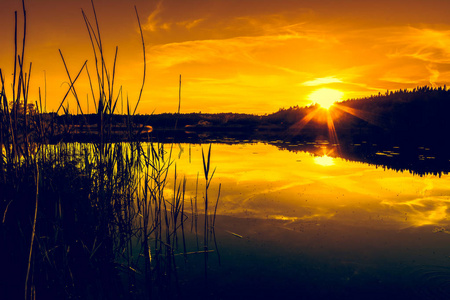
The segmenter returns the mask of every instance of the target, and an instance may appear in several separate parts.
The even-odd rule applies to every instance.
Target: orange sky
[[[253,0],[186,0],[138,1],[95,0],[108,64],[112,67],[115,45],[119,47],[116,84],[122,86],[132,105],[136,104],[143,73],[143,58],[139,32],[133,5],[137,5],[144,31],[147,60],[147,79],[138,113],[176,112],[178,105],[178,77],[182,74],[182,95],[181,112],[231,112],[264,114],[297,105],[302,106],[311,104],[309,94],[320,88],[331,88],[344,92],[343,99],[365,96],[388,90],[411,88],[421,85],[442,85],[450,82],[450,0],[436,0],[321,1]],[[87,58],[90,71],[94,71],[93,59],[88,36],[81,12],[81,7],[92,18],[91,1],[26,0],[28,21],[26,63],[33,62],[30,100],[38,99],[38,86],[44,92],[44,70],[47,78],[47,111],[56,110],[68,87],[63,64],[57,49],[62,50],[73,78]],[[9,87],[12,82],[14,18],[14,10],[18,10],[21,21],[21,5],[19,0],[1,0],[0,5],[1,44],[0,65]],[[86,79],[85,73],[76,86],[80,99],[92,101]],[[76,108],[74,99],[69,98],[72,113]]]

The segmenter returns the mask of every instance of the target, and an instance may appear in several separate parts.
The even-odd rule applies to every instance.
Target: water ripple
[[[438,266],[419,266],[412,271],[409,275],[411,282],[413,291],[422,299],[450,299],[450,267]]]

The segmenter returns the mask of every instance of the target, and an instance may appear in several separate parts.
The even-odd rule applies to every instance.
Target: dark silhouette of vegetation
[[[386,134],[390,136],[392,142],[405,143],[417,143],[449,146],[450,142],[446,135],[449,131],[450,125],[446,120],[450,110],[450,91],[443,87],[433,88],[425,86],[416,88],[412,90],[400,90],[362,99],[344,101],[341,105],[346,106],[367,113],[374,120],[374,124],[360,124],[366,128],[377,126],[382,128]]]
[[[172,147],[156,143],[142,143],[140,137],[145,128],[136,122],[128,104],[128,115],[120,116],[120,124],[115,115],[117,100],[121,92],[114,93],[115,59],[112,70],[107,68],[103,53],[99,27],[93,2],[92,7],[96,19],[93,23],[83,14],[91,40],[95,59],[95,81],[90,81],[92,94],[96,108],[96,114],[84,115],[79,106],[80,115],[70,115],[65,107],[66,96],[56,113],[43,113],[42,102],[31,104],[28,99],[31,65],[26,70],[24,62],[26,27],[26,4],[22,0],[24,28],[22,48],[19,52],[17,15],[16,11],[15,57],[11,99],[7,90],[8,85],[0,68],[0,297],[7,299],[123,299],[176,298],[180,293],[177,280],[177,263],[193,254],[203,254],[206,267],[209,253],[218,248],[198,241],[194,247],[185,242],[184,225],[188,218],[188,211],[195,220],[195,235],[203,234],[205,243],[214,242],[214,225],[217,203],[208,198],[208,191],[214,172],[210,172],[211,148],[203,159],[205,167],[204,203],[197,195],[189,201],[196,205],[185,209],[186,195],[186,178],[173,180],[173,197],[167,197],[169,171],[172,165]],[[79,104],[75,87],[78,76],[84,69],[88,73],[86,61],[75,78],[67,72],[70,84],[67,94],[72,93]],[[68,143],[70,137],[87,131],[91,143]],[[111,143],[116,134],[118,130],[123,142]],[[202,217],[204,221],[203,232],[196,227]],[[64,66],[66,60],[60,50]],[[136,15],[140,26],[137,10]]]

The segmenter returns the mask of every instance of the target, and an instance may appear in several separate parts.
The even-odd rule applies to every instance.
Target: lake
[[[450,295],[450,221],[448,217],[450,201],[450,176],[440,173],[415,175],[407,170],[401,172],[378,165],[338,157],[329,144],[316,145],[312,152],[298,151],[296,147],[283,147],[262,143],[212,144],[211,169],[216,168],[208,193],[209,200],[214,206],[221,185],[215,225],[216,251],[207,255],[207,269],[193,267],[197,262],[201,265],[205,258],[200,255],[190,255],[186,263],[178,262],[178,285],[184,297],[206,296],[221,299],[238,298],[278,298],[290,296],[311,299],[378,299],[382,297],[401,299],[448,299]],[[199,176],[198,193],[199,202],[204,196],[202,149],[207,153],[207,145],[174,144],[172,153],[178,178],[187,178],[185,202],[195,198],[197,176]],[[401,149],[395,151],[376,151],[375,155],[395,157]],[[204,285],[199,295],[199,278]],[[195,239],[193,234],[187,233],[188,239]]]

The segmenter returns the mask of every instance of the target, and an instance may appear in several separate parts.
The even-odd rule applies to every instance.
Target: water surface
[[[405,172],[396,171],[359,162],[354,162],[337,157],[317,156],[307,152],[295,152],[283,150],[268,144],[257,143],[232,145],[216,144],[212,146],[212,165],[216,170],[213,181],[211,195],[216,194],[218,183],[223,184],[217,214],[238,217],[249,217],[263,219],[275,219],[295,221],[306,220],[333,220],[345,224],[396,229],[426,225],[443,226],[448,225],[447,211],[450,204],[450,176],[446,175],[441,176],[431,175],[418,176]],[[175,160],[178,173],[185,175],[191,184],[190,191],[199,171],[202,178],[202,145],[185,145],[174,149],[174,155],[180,158]]]
[[[215,230],[220,258],[213,255],[209,257],[207,294],[219,298],[228,298],[297,296],[307,298],[345,299],[414,298],[447,299],[450,294],[450,226],[448,216],[450,200],[450,176],[423,175],[419,176],[331,156],[316,156],[310,153],[282,150],[272,145],[257,143],[253,144],[212,144],[211,167],[216,169],[209,193],[209,200],[215,202],[220,182],[221,188]],[[199,202],[204,196],[202,177],[202,147],[207,153],[207,146],[183,144],[173,148],[178,176],[186,176],[188,183],[186,201],[194,197],[196,177],[200,177],[198,193]],[[182,285],[188,291],[193,289],[189,279]],[[192,280],[196,273],[191,269],[184,274]]]

